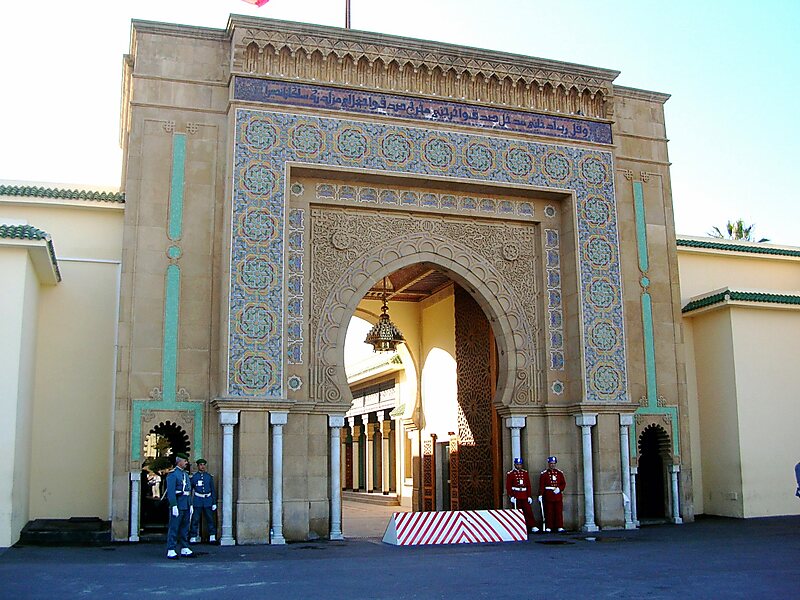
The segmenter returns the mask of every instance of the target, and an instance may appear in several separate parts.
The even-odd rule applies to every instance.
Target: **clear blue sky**
[[[800,245],[800,194],[791,177],[798,172],[796,143],[800,136],[797,107],[800,102],[800,0],[763,0],[759,2],[708,0],[655,2],[627,0],[483,0],[352,0],[352,28],[493,49],[619,70],[618,84],[672,94],[666,112],[677,232],[702,236],[713,226],[740,217],[756,225],[756,234],[780,244]],[[272,0],[260,9],[239,0],[129,0],[15,1],[0,4],[0,179],[118,186],[121,158],[118,142],[119,104],[122,55],[128,51],[131,18],[224,28],[231,12],[330,25],[344,25],[344,0]]]

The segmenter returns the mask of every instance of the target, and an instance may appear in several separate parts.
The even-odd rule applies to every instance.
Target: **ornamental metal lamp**
[[[399,344],[405,342],[403,335],[399,330],[391,321],[388,314],[388,307],[386,297],[386,277],[383,278],[382,302],[381,314],[378,321],[372,328],[366,336],[365,343],[372,345],[374,352],[395,352]]]

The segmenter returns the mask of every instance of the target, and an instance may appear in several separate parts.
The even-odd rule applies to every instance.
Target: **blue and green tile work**
[[[410,174],[453,177],[464,180],[538,187],[575,193],[579,276],[585,364],[585,402],[628,402],[616,204],[614,192],[612,154],[606,151],[405,126],[237,108],[235,118],[230,303],[228,395],[235,397],[278,399],[285,397],[284,364],[301,359],[308,349],[286,348],[286,323],[297,323],[295,311],[301,309],[296,293],[301,265],[287,262],[290,273],[284,273],[284,260],[292,261],[289,237],[297,230],[286,225],[285,198],[287,162]],[[267,326],[254,326],[250,311],[269,316]]]

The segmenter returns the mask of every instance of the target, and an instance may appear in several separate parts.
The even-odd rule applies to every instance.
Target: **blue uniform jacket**
[[[193,492],[193,497],[192,504],[196,507],[210,507],[216,503],[216,493],[214,485],[213,476],[207,472],[201,472],[197,471],[191,477],[191,485]]]
[[[183,470],[176,467],[174,470],[167,474],[166,480],[167,496],[170,507],[177,506],[181,510],[189,510],[191,503],[191,484],[189,475]]]

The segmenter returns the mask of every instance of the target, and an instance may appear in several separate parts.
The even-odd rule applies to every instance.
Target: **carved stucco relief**
[[[379,278],[407,264],[430,262],[442,267],[475,291],[478,300],[493,320],[498,346],[506,352],[501,358],[501,373],[505,364],[509,377],[502,399],[505,404],[528,405],[540,402],[541,358],[536,348],[541,347],[537,307],[540,303],[536,274],[536,255],[538,228],[534,224],[511,223],[484,223],[444,217],[425,218],[417,214],[396,215],[353,209],[316,208],[311,211],[310,243],[312,271],[310,316],[312,353],[318,360],[312,373],[317,402],[347,403],[344,371],[340,354],[350,316],[367,289]]]

